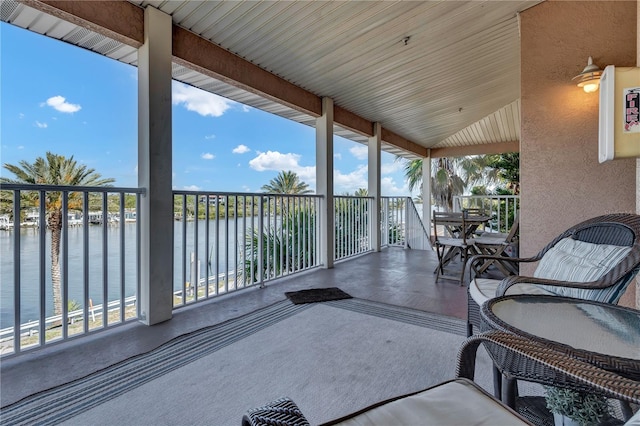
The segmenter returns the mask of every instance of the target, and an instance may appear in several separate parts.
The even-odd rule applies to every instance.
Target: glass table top
[[[576,349],[640,361],[640,311],[622,308],[615,305],[595,303],[560,297],[516,296],[495,299],[489,302],[487,307],[493,316],[492,320],[503,326],[514,328],[532,336],[568,345]]]

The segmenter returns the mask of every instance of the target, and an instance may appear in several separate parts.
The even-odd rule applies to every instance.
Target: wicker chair
[[[469,273],[467,335],[472,335],[474,326],[479,329],[481,325],[480,305],[490,298],[507,294],[541,294],[560,295],[609,303],[617,303],[631,281],[640,269],[640,215],[620,213],[606,215],[593,218],[576,225],[559,235],[536,255],[529,258],[510,258],[481,255],[472,257],[467,264]],[[617,260],[601,268],[600,275],[595,279],[585,275],[580,279],[580,269],[583,265],[576,265],[570,273],[577,273],[578,278],[567,280],[551,278],[559,271],[550,272],[545,266],[557,262],[556,269],[562,269],[566,262],[558,260],[565,255],[570,258],[574,254],[566,251],[568,247],[577,247],[581,249],[593,247],[583,243],[600,245],[599,249],[606,250],[619,248]],[[524,263],[539,262],[534,277],[512,275],[501,280],[479,278],[473,275],[475,266],[492,259],[498,259],[502,262],[510,262],[517,266]],[[598,271],[595,266],[585,267],[597,277]],[[583,260],[583,254],[574,256],[579,262]]]

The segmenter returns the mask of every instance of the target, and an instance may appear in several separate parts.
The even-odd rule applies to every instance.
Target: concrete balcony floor
[[[149,351],[182,334],[232,319],[285,299],[285,292],[311,288],[338,287],[355,297],[465,319],[466,315],[467,296],[465,287],[454,281],[442,280],[436,284],[434,270],[437,264],[436,252],[388,248],[380,252],[372,253],[339,263],[332,269],[318,269],[268,283],[265,288],[250,288],[176,310],[171,320],[151,327],[134,322],[6,359],[0,363],[0,385],[1,405],[5,406],[32,394],[82,377],[135,355]]]

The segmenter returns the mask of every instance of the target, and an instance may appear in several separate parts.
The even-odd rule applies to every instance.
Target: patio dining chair
[[[433,212],[434,244],[438,260],[438,266],[436,269],[436,283],[441,277],[447,279],[458,280],[461,286],[463,284],[465,268],[469,253],[473,246],[473,239],[468,237],[468,233],[467,216],[462,213],[438,212]],[[459,276],[445,275],[445,268],[459,255],[461,262]],[[441,228],[443,235],[438,235]]]
[[[616,304],[632,280],[640,269],[640,216],[635,214],[621,213],[600,216],[582,222],[568,229],[555,238],[536,255],[529,258],[510,258],[492,255],[476,255],[469,260],[468,310],[467,321],[467,333],[469,337],[473,332],[473,327],[481,328],[480,306],[491,298],[508,294],[533,294],[556,295]],[[511,275],[503,279],[494,279],[482,278],[474,274],[475,266],[492,259],[509,262],[516,266],[526,263],[537,263],[537,267],[532,276]]]
[[[480,275],[493,265],[506,276],[517,274],[517,269],[509,262],[503,262],[502,258],[510,257],[507,253],[508,249],[518,242],[519,234],[519,211],[515,215],[514,221],[508,233],[507,234],[497,233],[499,235],[491,235],[491,233],[485,233],[474,239],[474,243],[479,254],[490,255],[494,257],[478,264],[475,268],[476,277]]]

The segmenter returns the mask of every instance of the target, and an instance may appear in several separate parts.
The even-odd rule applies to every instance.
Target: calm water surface
[[[88,261],[88,293],[94,305],[103,304],[103,283],[104,279],[103,242],[107,240],[107,284],[109,301],[118,300],[121,295],[121,274],[124,270],[124,297],[134,296],[136,292],[136,238],[137,224],[133,222],[122,225],[108,226],[105,233],[102,226],[90,225],[87,230],[89,252]],[[174,290],[182,290],[183,275],[190,281],[190,253],[194,251],[195,230],[197,223],[198,254],[201,278],[205,276],[205,269],[209,269],[209,274],[221,273],[228,269],[233,272],[236,261],[241,262],[240,250],[244,241],[243,233],[251,230],[251,218],[247,218],[248,222],[244,225],[240,222],[237,234],[234,221],[209,221],[209,260],[205,256],[205,221],[186,222],[186,246],[187,266],[183,268],[183,222],[174,222]],[[20,232],[21,323],[38,319],[40,299],[40,228],[23,228]],[[14,231],[0,231],[0,328],[13,327],[14,307]],[[69,300],[73,300],[82,305],[84,298],[84,256],[83,252],[84,226],[68,228],[68,276]],[[45,261],[42,267],[45,274],[45,294],[46,316],[53,315],[51,280],[50,231],[46,230]],[[124,263],[120,258],[120,238],[124,230]],[[218,234],[217,252],[214,245]],[[230,248],[225,247],[228,239]],[[212,268],[207,267],[210,259]],[[217,261],[218,269],[213,268]]]

